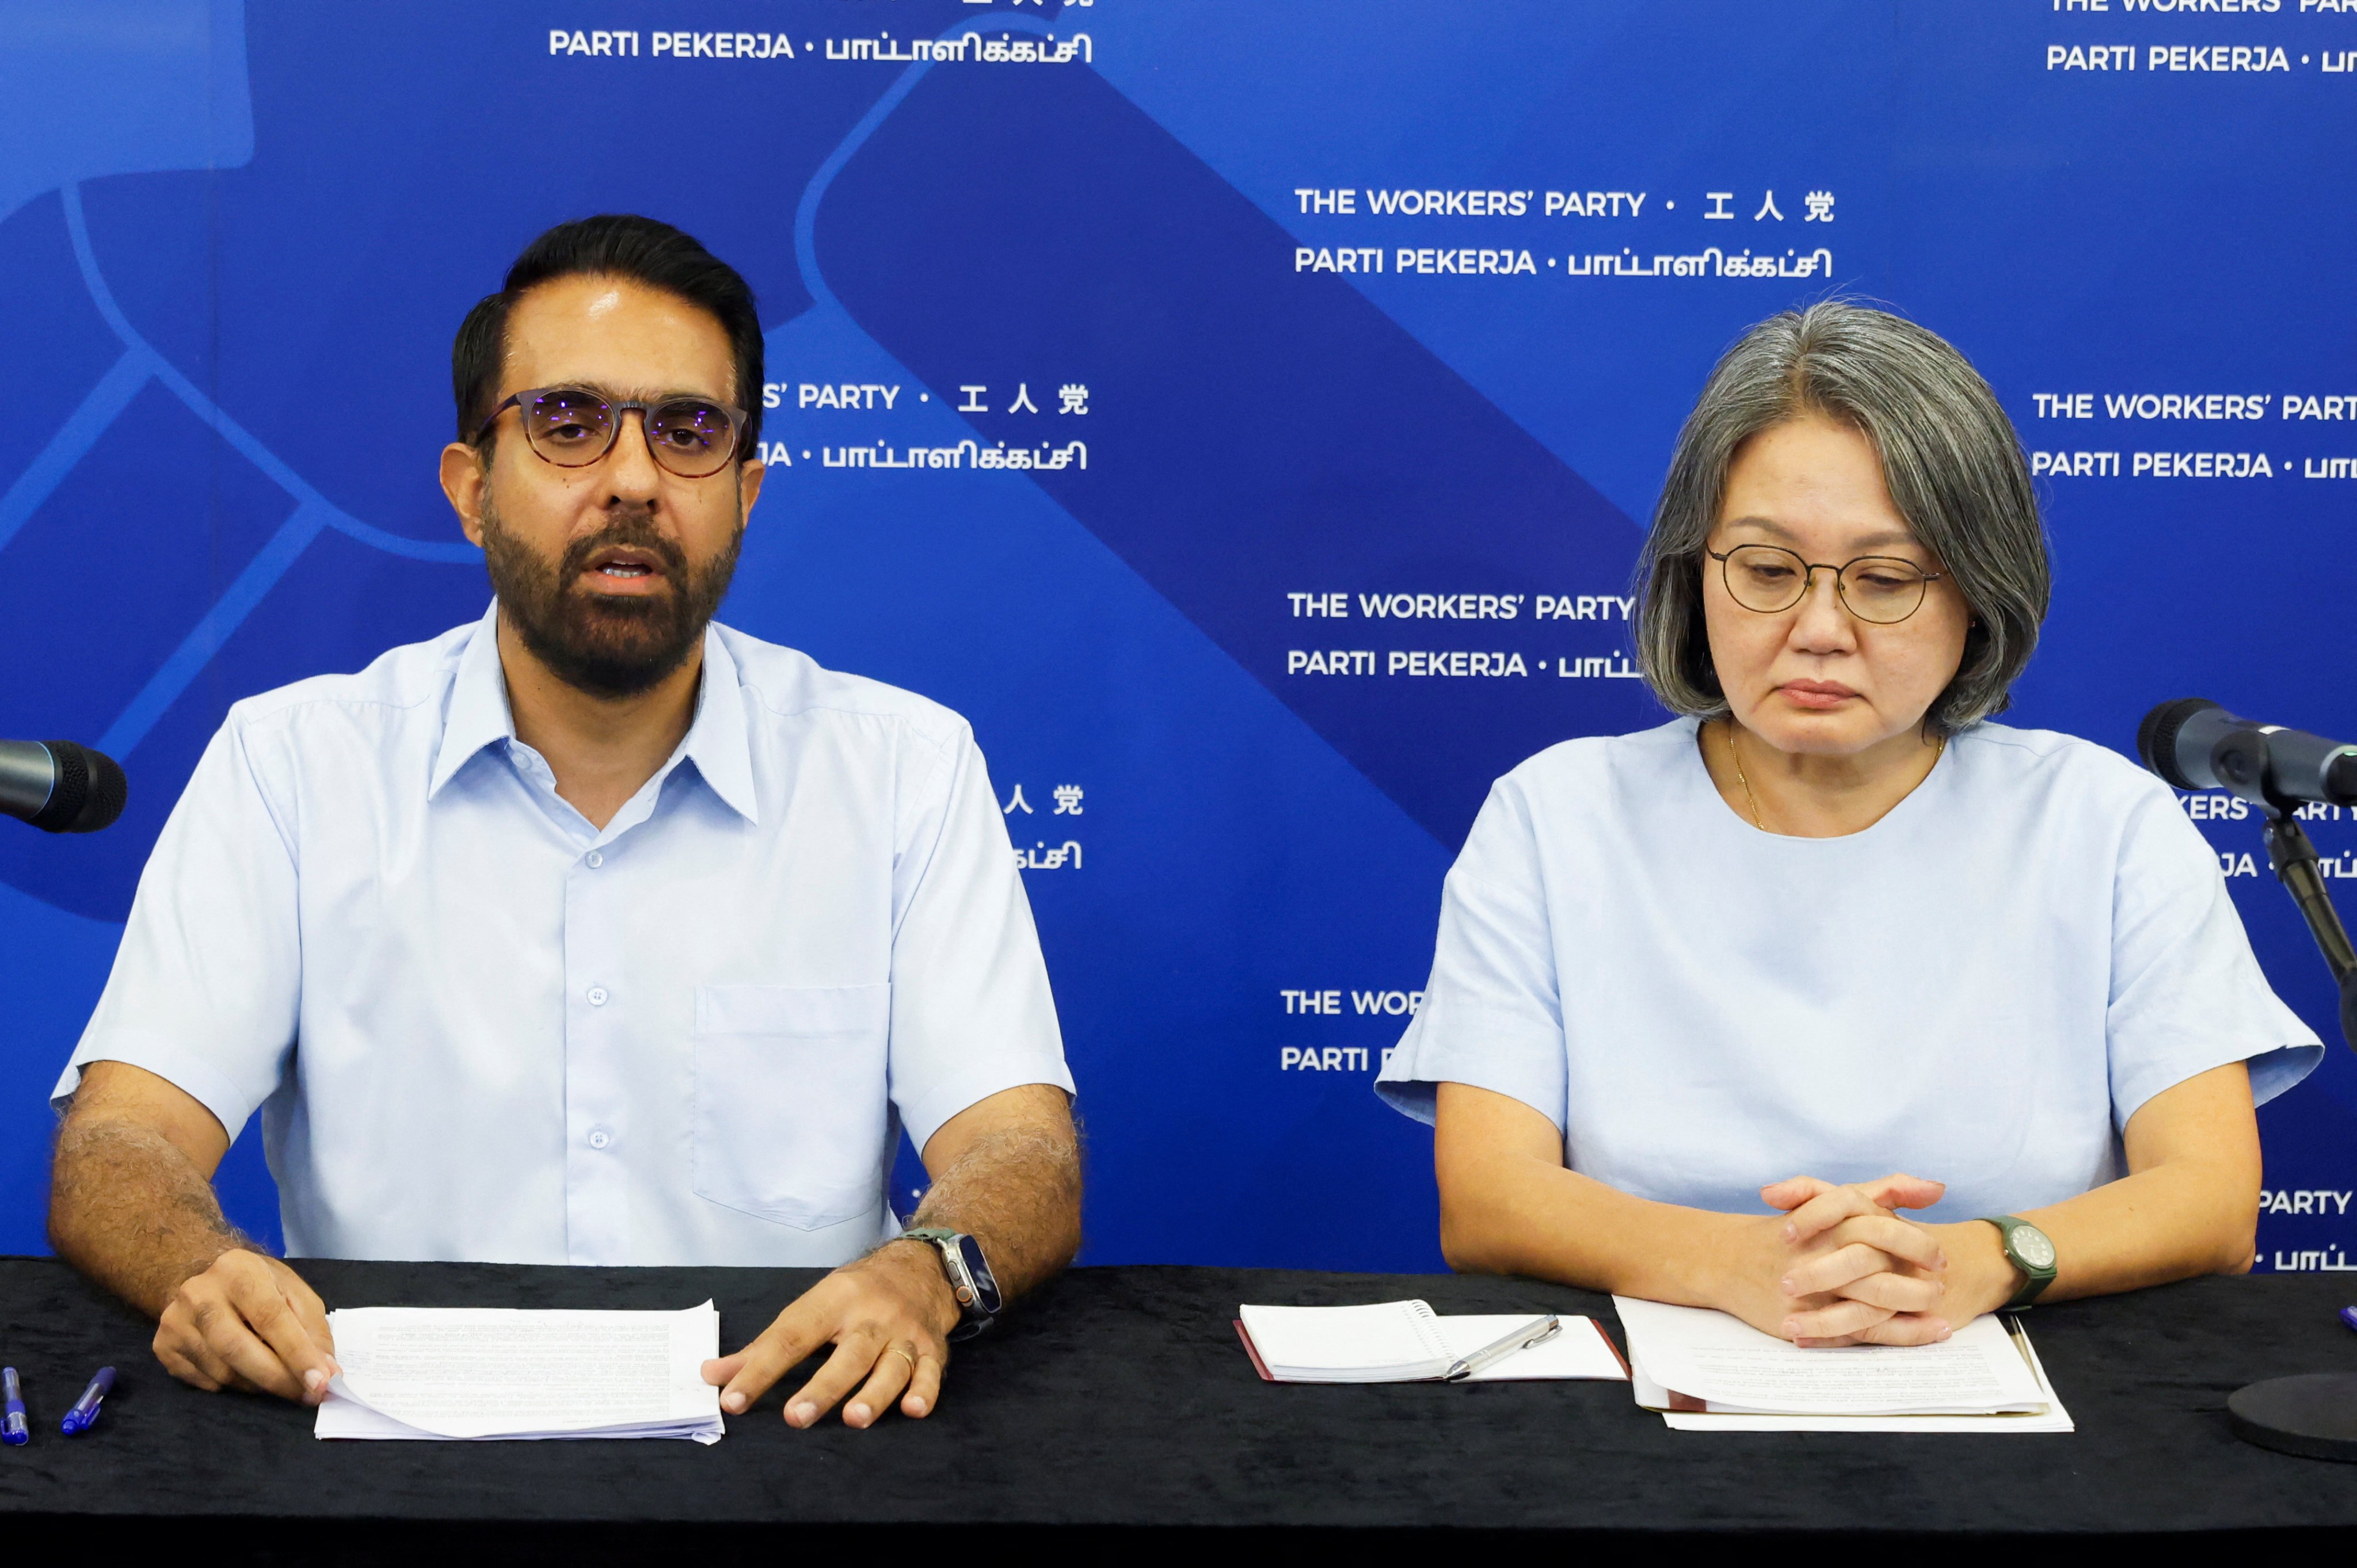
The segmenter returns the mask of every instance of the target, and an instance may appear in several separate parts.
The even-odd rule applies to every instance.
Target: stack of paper
[[[1532,1322],[1534,1315],[1439,1316],[1422,1300],[1341,1307],[1241,1306],[1237,1329],[1256,1368],[1268,1381],[1355,1383],[1439,1380],[1451,1365]],[[1465,1381],[1551,1379],[1627,1379],[1628,1373],[1607,1335],[1587,1316],[1566,1316],[1557,1334],[1473,1372]]]
[[[1760,1331],[1722,1312],[1614,1297],[1628,1339],[1637,1403],[1662,1412],[1668,1425],[1678,1430],[2063,1432],[2074,1429],[2018,1321],[1991,1315],[1975,1319],[1942,1343],[1917,1347],[1861,1346],[1805,1349]]]
[[[341,1374],[318,1411],[314,1434],[319,1438],[399,1439],[687,1438],[707,1445],[724,1435],[717,1388],[703,1381],[701,1363],[718,1355],[718,1313],[709,1302],[678,1312],[389,1308],[345,1309],[328,1315]]]

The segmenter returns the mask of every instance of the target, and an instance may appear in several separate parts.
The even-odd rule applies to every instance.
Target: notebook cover
[[[1587,1320],[1603,1340],[1617,1364],[1620,1366],[1624,1377],[1633,1380],[1633,1371],[1630,1364],[1599,1319],[1590,1316]]]
[[[1260,1356],[1243,1320],[1239,1318],[1232,1320],[1234,1328],[1254,1367],[1263,1380],[1272,1382],[1275,1380]]]

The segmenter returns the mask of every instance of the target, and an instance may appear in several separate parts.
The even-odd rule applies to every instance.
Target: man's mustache
[[[600,553],[618,548],[640,549],[656,556],[661,564],[657,570],[675,585],[685,582],[688,574],[685,554],[676,542],[659,532],[649,518],[642,514],[620,520],[567,546],[560,566],[560,581],[568,585],[576,582]]]

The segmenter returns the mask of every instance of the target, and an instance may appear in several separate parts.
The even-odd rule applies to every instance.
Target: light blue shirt
[[[2062,735],[1984,724],[1956,736],[1922,785],[1865,832],[1824,840],[1770,835],[1729,811],[1699,757],[1692,719],[1632,736],[1570,741],[1535,756],[1497,782],[1447,881],[1434,969],[1420,1009],[1379,1077],[1378,1092],[1405,1112],[1429,1121],[1437,1082],[1463,1082],[1521,1100],[1555,1122],[1569,1167],[1645,1198],[1723,1211],[1765,1213],[1759,1187],[1796,1174],[1849,1182],[1902,1171],[1949,1184],[1934,1219],[2039,1208],[2124,1175],[2119,1132],[2151,1097],[2215,1066],[2247,1060],[2259,1101],[2293,1086],[2320,1061],[2323,1047],[2266,985],[2210,849],[2163,784],[2110,751]]]
[[[494,632],[495,606],[479,623],[387,653],[358,674],[316,678],[237,703],[207,749],[145,868],[107,989],[55,1093],[70,1094],[85,1062],[113,1058],[156,1072],[203,1102],[233,1135],[258,1107],[291,1255],[617,1264],[834,1265],[894,1232],[884,1187],[903,1124],[920,1147],[955,1113],[1002,1090],[1035,1082],[1072,1089],[1036,932],[982,757],[964,721],[932,703],[717,626],[708,628],[694,724],[669,762],[599,831],[557,795],[547,762],[515,738]]]

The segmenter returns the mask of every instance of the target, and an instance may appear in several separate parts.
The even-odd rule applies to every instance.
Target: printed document
[[[469,1440],[620,1437],[686,1438],[707,1445],[724,1435],[717,1388],[703,1381],[701,1364],[718,1355],[718,1313],[709,1302],[677,1312],[376,1307],[340,1310],[328,1315],[341,1374],[317,1413],[317,1438]]]
[[[1615,1296],[1629,1344],[1636,1402],[1662,1412],[1670,1426],[1682,1430],[2070,1431],[2074,1429],[2019,1326],[1997,1315],[1983,1316],[1939,1344],[1916,1347],[1862,1346],[1805,1349],[1760,1331],[1724,1313]]]

